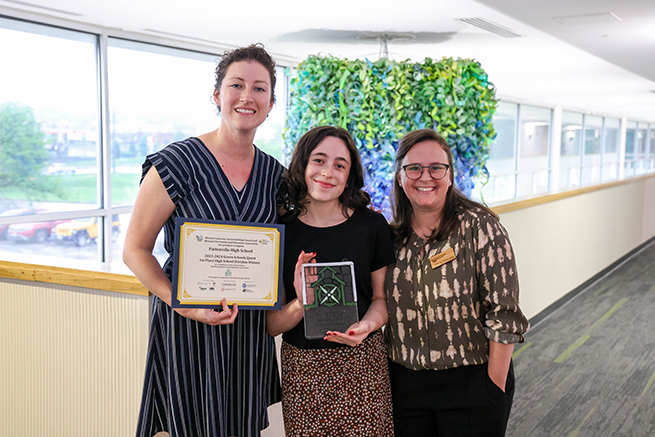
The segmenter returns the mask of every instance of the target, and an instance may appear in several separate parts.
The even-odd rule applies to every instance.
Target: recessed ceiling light
[[[554,20],[563,25],[576,25],[589,24],[604,23],[622,21],[620,18],[613,13],[609,12],[605,12],[603,13],[599,13],[553,17],[553,21]]]
[[[518,38],[522,36],[509,29],[491,22],[483,18],[462,18],[455,20],[478,28],[479,28],[496,35],[505,38]]]

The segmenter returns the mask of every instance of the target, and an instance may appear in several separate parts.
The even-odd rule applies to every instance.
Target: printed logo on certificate
[[[172,307],[177,308],[220,308],[223,298],[231,306],[235,303],[242,309],[281,309],[281,290],[284,232],[284,226],[275,224],[256,224],[181,218],[177,218],[174,257]]]
[[[355,282],[354,264],[350,261],[345,262],[323,263],[307,263],[302,265],[303,301],[305,338],[310,339],[323,339],[328,331],[336,331],[344,333],[352,325],[358,322],[357,296]]]

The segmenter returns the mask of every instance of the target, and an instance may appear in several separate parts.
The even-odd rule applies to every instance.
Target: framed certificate
[[[348,328],[359,321],[355,280],[354,264],[350,261],[343,262],[323,263],[307,263],[302,265],[303,301],[305,338],[310,339],[321,339],[325,337],[327,331],[336,331],[345,333]]]
[[[182,218],[176,218],[174,263],[172,279],[172,307],[177,308],[220,308],[224,297],[230,306],[235,303],[242,309],[280,309],[281,305],[284,225],[242,223]]]

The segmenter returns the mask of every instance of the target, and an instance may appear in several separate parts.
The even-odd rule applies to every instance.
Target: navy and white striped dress
[[[266,311],[240,310],[233,325],[211,326],[182,317],[161,300],[154,296],[151,312],[151,327],[142,400],[136,437],[151,437],[161,431],[168,431],[171,437],[194,437],[259,436],[262,429],[268,426],[267,406],[280,400],[280,384],[273,338],[265,332]],[[251,175],[241,193],[231,185],[214,156],[197,137],[170,144],[161,151],[148,156],[142,167],[142,178],[154,165],[176,209],[165,225],[165,248],[169,254],[173,253],[175,217],[181,217],[263,223],[274,223],[277,217],[276,198],[284,168],[275,159],[256,148]],[[171,279],[173,262],[170,255],[164,266],[164,270]]]

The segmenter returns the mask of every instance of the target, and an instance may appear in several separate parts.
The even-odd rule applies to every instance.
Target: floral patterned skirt
[[[305,437],[338,436],[367,437],[393,437],[392,407],[386,346],[381,331],[377,331],[356,347],[344,347],[328,349],[299,349],[283,341],[281,350],[282,360],[283,413],[286,435],[290,437],[299,436]]]

